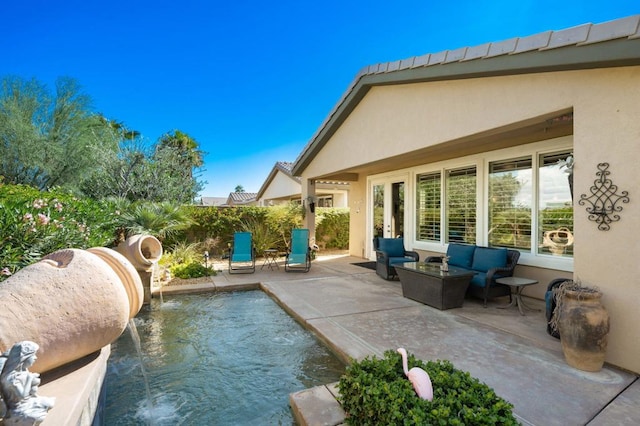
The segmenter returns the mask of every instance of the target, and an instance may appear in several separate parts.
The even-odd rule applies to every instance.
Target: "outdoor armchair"
[[[249,232],[235,232],[233,242],[229,249],[229,273],[251,273],[255,272],[255,267],[256,251],[252,239],[252,234]]]
[[[307,272],[310,270],[311,262],[311,250],[309,246],[309,230],[304,228],[300,229],[293,229],[291,236],[291,246],[286,256],[285,263],[285,271],[288,272],[294,271],[303,272]]]
[[[419,261],[419,254],[414,251],[409,251],[405,250],[404,245],[403,238],[378,238],[374,239],[374,246],[376,250],[376,273],[386,280],[393,279],[397,274],[393,265],[398,263],[411,262],[415,262]]]

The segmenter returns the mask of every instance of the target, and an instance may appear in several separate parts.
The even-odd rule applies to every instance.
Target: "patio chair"
[[[286,256],[285,263],[285,271],[290,272],[294,271],[299,272],[307,272],[310,270],[311,262],[311,250],[309,246],[309,229],[293,229],[291,237],[291,246],[289,251]]]
[[[255,272],[255,265],[256,251],[252,241],[252,234],[249,232],[235,232],[233,244],[229,248],[229,273],[251,273]]]
[[[417,262],[419,259],[419,254],[414,251],[409,251],[405,250],[404,245],[403,238],[381,238],[374,239],[374,247],[376,251],[376,274],[386,280],[390,280],[397,276],[396,271],[393,265],[398,263],[409,262]]]

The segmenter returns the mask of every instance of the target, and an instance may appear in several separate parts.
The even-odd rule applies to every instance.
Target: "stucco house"
[[[407,247],[425,256],[445,253],[449,242],[456,241],[518,249],[521,253],[515,275],[537,279],[540,283],[526,289],[526,295],[542,299],[548,283],[554,278],[570,277],[601,288],[611,324],[606,362],[640,373],[640,332],[638,308],[640,300],[640,174],[637,164],[640,152],[640,14],[600,24],[589,24],[476,46],[460,48],[369,66],[361,70],[292,166],[292,174],[301,177],[302,197],[315,196],[317,180],[350,181],[350,255],[374,260],[373,236],[403,236]],[[609,215],[589,214],[590,201],[615,203],[621,210]],[[315,229],[314,215],[307,210],[305,226]],[[616,186],[599,185],[602,174]],[[595,187],[601,192],[599,201],[591,194]],[[606,226],[596,221],[607,218],[614,220]]]
[[[291,171],[294,163],[288,162],[276,162],[276,163],[262,185],[256,196],[258,205],[263,206],[270,206],[284,204],[292,202],[302,203],[302,197],[301,181],[300,177],[294,176]],[[323,180],[314,182],[316,189],[314,202],[317,207],[348,207],[348,202],[349,182],[337,181],[327,181]]]

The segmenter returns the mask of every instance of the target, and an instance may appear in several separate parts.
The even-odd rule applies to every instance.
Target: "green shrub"
[[[93,200],[76,198],[73,194],[60,190],[43,191],[23,185],[7,185],[0,183],[0,258],[0,281],[24,267],[39,260],[42,256],[64,248],[78,248],[83,249],[99,246],[110,246],[114,241],[120,213],[108,202],[98,202]]]
[[[212,267],[208,267],[196,262],[186,264],[179,264],[170,268],[171,274],[175,277],[183,279],[196,278],[208,276],[213,276],[217,274]]]
[[[347,249],[349,245],[349,224],[350,216],[348,208],[318,208],[316,218],[316,236],[318,240],[325,243],[325,248]]]
[[[417,396],[410,382],[403,373],[401,357],[396,351],[389,350],[384,353],[384,358],[368,357],[361,361],[353,361],[339,381],[338,387],[340,392],[339,400],[347,415],[346,423],[352,425],[518,425],[512,413],[512,405],[496,395],[491,388],[466,372],[456,369],[449,361],[443,360],[422,362],[409,353],[408,362],[409,368],[420,367],[429,374],[433,387],[433,401],[426,401]]]
[[[160,265],[170,268],[177,265],[182,264],[198,263],[200,261],[204,260],[204,251],[199,243],[193,243],[189,244],[184,242],[181,242],[174,245],[164,253],[159,262]]]

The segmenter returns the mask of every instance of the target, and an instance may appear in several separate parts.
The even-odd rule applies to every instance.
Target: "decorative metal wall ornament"
[[[608,163],[599,163],[597,166],[598,170],[595,175],[598,177],[590,188],[591,195],[582,194],[578,203],[580,205],[587,205],[586,210],[588,214],[588,219],[597,223],[599,230],[606,231],[610,229],[610,223],[619,221],[620,217],[617,213],[624,209],[617,203],[629,203],[628,191],[623,191],[617,195],[618,187],[606,176],[610,175]]]

